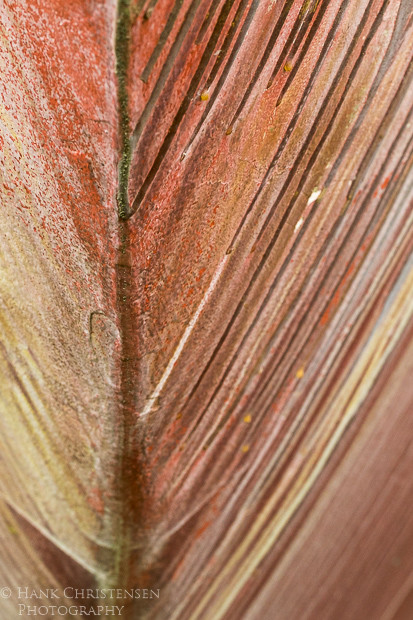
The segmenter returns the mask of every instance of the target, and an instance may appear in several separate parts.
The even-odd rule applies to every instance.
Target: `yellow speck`
[[[207,91],[203,91],[200,96],[200,99],[203,101],[207,101],[209,98],[209,93]]]
[[[245,453],[249,451],[249,445],[246,444],[242,446],[241,450],[244,454]]]
[[[296,375],[297,378],[300,379],[304,376],[304,368],[301,367],[301,368],[297,370]]]
[[[226,131],[226,135],[231,135],[233,130],[232,126],[231,126],[229,127],[228,127]]]
[[[284,66],[284,71],[286,72],[290,72],[292,70],[293,66],[290,62],[288,62],[288,60]]]
[[[250,423],[252,418],[251,419],[251,415],[249,414],[247,414],[244,418],[244,422],[246,423]]]

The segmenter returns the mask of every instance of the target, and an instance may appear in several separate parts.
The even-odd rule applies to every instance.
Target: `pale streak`
[[[204,308],[208,302],[216,286],[228,259],[228,255],[225,255],[219,264],[207,290],[196,311],[186,329],[158,384],[148,399],[148,402],[139,417],[144,417],[150,413],[156,400],[162,391],[173,369],[183,350],[185,345],[195,326]]]
[[[211,617],[223,616],[232,602],[260,562],[269,551],[311,489],[321,473],[338,442],[363,402],[391,352],[398,342],[412,314],[413,306],[409,295],[413,282],[413,273],[407,277],[404,285],[388,312],[385,320],[371,339],[367,347],[356,364],[347,383],[335,401],[335,408],[345,399],[350,387],[357,383],[357,378],[367,373],[367,384],[359,386],[344,412],[339,424],[330,438],[318,461],[305,480],[290,491],[288,498],[289,502],[262,532],[260,531],[271,513],[277,498],[275,493],[267,503],[264,510],[259,514],[250,531],[220,574],[220,582],[214,581],[196,608],[194,617],[203,612],[206,606],[211,604],[211,600],[215,595],[214,607],[210,607]],[[259,538],[252,553],[253,560],[245,558],[246,550],[257,535]],[[227,586],[217,594],[223,580],[228,580]],[[235,576],[230,573],[235,569]]]
[[[75,553],[71,547],[70,548],[54,536],[51,532],[35,521],[24,511],[19,508],[11,499],[2,494],[1,498],[4,502],[7,505],[39,532],[48,540],[69,557],[97,578],[103,579],[104,574],[93,566],[88,563],[81,557]]]

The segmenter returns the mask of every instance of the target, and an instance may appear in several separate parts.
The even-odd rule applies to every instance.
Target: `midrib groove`
[[[118,108],[118,143],[119,153],[117,201],[118,217],[118,246],[116,252],[115,274],[116,278],[116,309],[119,323],[120,339],[120,346],[118,366],[119,378],[116,411],[119,441],[115,475],[117,483],[118,513],[114,516],[115,528],[118,533],[116,550],[112,559],[111,572],[107,577],[111,587],[128,587],[133,577],[131,570],[131,561],[132,551],[139,543],[139,525],[142,521],[143,492],[140,444],[137,440],[136,431],[135,399],[137,370],[136,339],[137,325],[132,309],[131,291],[132,287],[132,262],[130,248],[130,227],[127,221],[131,214],[129,206],[128,189],[131,155],[128,76],[131,22],[131,0],[118,0],[115,39],[115,54]]]
[[[118,182],[117,199],[118,215],[120,220],[126,220],[129,216],[128,185],[131,159],[130,122],[129,111],[129,103],[127,79],[129,61],[130,45],[130,33],[131,25],[130,4],[131,0],[118,0],[117,11],[117,18],[115,36],[115,54],[117,85],[118,115],[119,164],[118,169]]]

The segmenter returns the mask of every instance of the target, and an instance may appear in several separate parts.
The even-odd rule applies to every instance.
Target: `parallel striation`
[[[37,2],[5,2],[0,12],[2,102],[0,108],[2,149],[0,262],[1,482],[0,528],[3,583],[14,587],[29,579],[35,587],[160,587],[161,599],[128,601],[123,617],[163,619],[314,618],[402,618],[412,614],[413,531],[406,507],[413,501],[411,448],[413,287],[411,262],[413,198],[413,8],[411,0],[135,0],[74,2],[67,6],[56,0],[45,8]],[[8,618],[17,608],[15,598],[0,601]]]

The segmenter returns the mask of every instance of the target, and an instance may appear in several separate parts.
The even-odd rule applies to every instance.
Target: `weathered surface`
[[[116,178],[116,100],[112,43],[115,11],[106,2],[49,2],[46,10],[43,2],[4,2],[1,6],[1,204],[1,362],[1,482],[4,561],[0,580],[6,585],[51,582],[56,569],[49,555],[57,552],[56,563],[67,565],[66,554],[74,559],[74,576],[78,571],[82,582],[85,569],[100,575],[103,555],[117,544],[116,506],[119,500],[114,469],[119,458],[120,433],[116,411],[117,394],[116,359],[120,340],[117,314],[113,299],[117,228],[114,210]],[[1,602],[13,605],[1,613],[11,618],[16,609],[16,601]],[[46,547],[48,538],[52,552],[35,551]],[[36,528],[46,537],[36,541]]]
[[[1,316],[3,549],[2,580],[7,584],[105,586],[161,588],[161,600],[129,602],[123,617],[178,618],[408,618],[413,612],[410,590],[413,561],[411,416],[412,328],[412,202],[413,8],[411,0],[328,0],[301,1],[215,0],[88,2],[38,4],[8,1],[1,8],[2,137]],[[5,614],[16,613],[16,599],[4,601]]]

